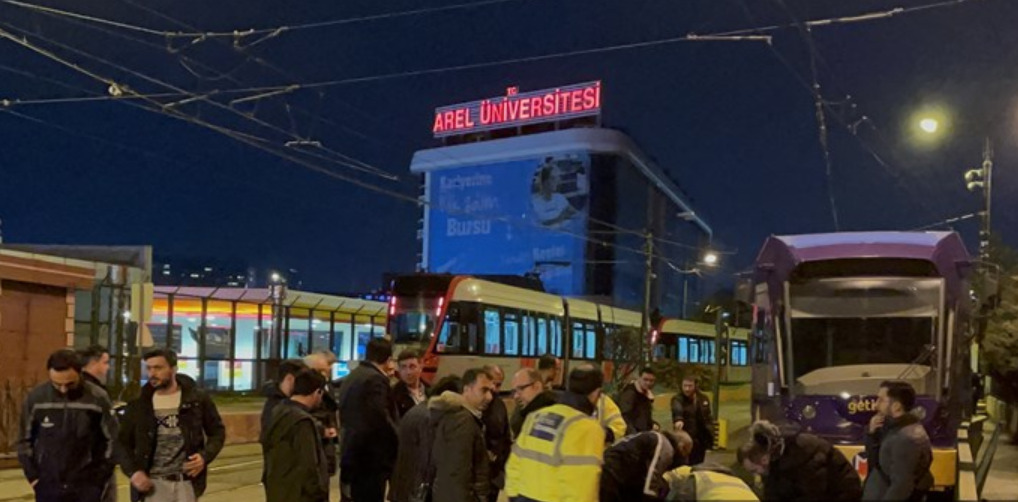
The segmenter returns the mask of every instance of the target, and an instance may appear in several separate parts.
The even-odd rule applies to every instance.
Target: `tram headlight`
[[[927,414],[926,409],[921,406],[915,406],[911,411],[912,414],[921,421],[926,419]]]
[[[803,417],[808,420],[812,420],[816,417],[817,413],[815,406],[808,404],[802,408],[801,413]]]

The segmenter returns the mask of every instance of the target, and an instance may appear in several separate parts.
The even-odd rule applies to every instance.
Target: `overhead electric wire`
[[[62,49],[99,62],[105,65],[155,85],[169,89],[188,97],[178,102],[164,103],[160,102],[160,106],[166,109],[172,108],[185,102],[200,101],[206,103],[281,134],[300,140],[306,139],[284,129],[209,98],[219,91],[213,90],[201,95],[189,92],[183,89],[105,59],[41,36],[37,34],[31,34],[35,37],[46,40],[50,44]],[[351,161],[345,160],[332,160],[331,162],[359,171],[392,180],[399,179],[395,175],[355,159]],[[111,94],[126,94],[140,97],[144,94],[134,92],[124,93],[125,87],[109,78],[105,83],[110,86]],[[0,25],[21,33],[24,37],[26,32],[7,23],[0,22]],[[12,35],[6,38],[19,42],[16,37]],[[142,99],[150,99],[147,94]],[[346,156],[338,152],[334,152],[341,156]]]
[[[263,138],[259,138],[208,122],[196,117],[185,114],[175,109],[168,109],[160,102],[138,94],[137,98],[150,104],[152,107],[137,105],[142,109],[204,127],[229,137],[235,140],[294,163],[318,173],[344,181],[377,193],[420,206],[432,207],[434,205],[429,201],[374,185],[370,183],[338,173],[303,159],[278,150],[278,146]],[[0,36],[34,52],[96,80],[112,86],[118,85],[114,80],[87,69],[29,41],[23,37],[19,38],[0,27]],[[593,238],[586,235],[561,229],[545,229],[553,232],[571,236],[578,239],[607,247],[633,252],[645,256],[649,255],[646,251]],[[491,219],[503,221],[511,225],[520,226],[514,220],[505,216],[487,216]],[[670,259],[652,252],[651,256],[670,264]],[[129,94],[136,92],[125,86],[122,91]],[[439,207],[440,210],[454,214],[450,209]],[[138,104],[126,100],[125,104]],[[485,215],[468,213],[476,217]]]
[[[422,8],[405,11],[366,15],[357,17],[265,28],[238,29],[225,31],[197,31],[187,32],[160,30],[59,9],[13,0],[0,0],[0,2],[23,8],[72,18],[160,37],[170,37],[203,39],[207,38],[226,37],[238,38],[256,35],[276,36],[280,33],[313,29],[386,19],[481,7],[504,3],[517,2],[522,0],[484,0],[437,7]]]

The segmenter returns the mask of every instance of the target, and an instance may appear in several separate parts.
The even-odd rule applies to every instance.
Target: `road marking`
[[[254,461],[242,462],[240,463],[227,465],[219,467],[215,467],[209,468],[209,472],[214,472],[231,469],[243,466],[253,465],[260,464],[264,461],[260,460],[256,460]]]

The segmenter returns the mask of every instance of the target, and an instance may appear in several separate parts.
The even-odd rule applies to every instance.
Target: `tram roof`
[[[758,282],[766,278],[774,282],[786,280],[798,266],[808,262],[857,259],[888,259],[919,260],[929,262],[935,266],[938,274],[946,279],[950,290],[957,286],[971,263],[971,259],[959,235],[954,232],[907,232],[879,231],[875,232],[850,232],[780,236],[773,236],[767,239],[756,260],[755,269]]]

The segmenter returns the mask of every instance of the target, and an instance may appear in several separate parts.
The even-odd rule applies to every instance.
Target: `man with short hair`
[[[341,457],[340,462],[341,486],[349,485],[349,496],[357,502],[378,502],[383,500],[387,482],[393,470],[398,444],[395,409],[393,405],[387,371],[392,361],[393,348],[390,340],[383,338],[373,338],[366,346],[366,357],[344,380],[340,392],[338,405],[342,423]]]
[[[106,384],[108,374],[110,367],[110,355],[108,349],[100,345],[92,345],[87,348],[83,349],[78,352],[82,365],[82,376],[89,382],[101,388],[108,395]]]
[[[627,434],[651,431],[653,427],[652,411],[654,399],[653,388],[655,384],[655,374],[653,369],[649,367],[643,367],[640,372],[639,377],[625,386],[621,392],[618,404],[623,417],[627,424]]]
[[[482,368],[492,377],[493,393],[493,398],[490,405],[484,410],[483,419],[486,445],[491,461],[491,473],[492,485],[489,497],[489,502],[497,502],[498,492],[504,488],[505,478],[505,466],[511,449],[512,439],[509,423],[508,411],[500,393],[505,378],[504,371],[497,365],[489,364]]]
[[[710,403],[706,395],[698,390],[698,382],[695,376],[688,375],[683,378],[681,392],[672,397],[671,402],[672,417],[674,430],[687,432],[693,439],[693,449],[689,458],[690,465],[698,465],[704,461],[707,450],[713,446],[714,440],[713,420]]]
[[[322,433],[320,425],[310,413],[322,404],[327,379],[313,369],[302,369],[295,375],[291,397],[272,410],[269,426],[261,433],[260,441],[265,452],[265,475],[264,482],[266,500],[276,502],[326,502],[329,498],[329,475],[326,464],[325,451],[321,441]]]
[[[29,393],[22,408],[18,442],[18,458],[28,482],[34,489],[36,500],[40,502],[101,502],[114,467],[112,438],[117,434],[110,401],[104,390],[82,379],[80,358],[72,349],[62,349],[50,354],[46,364],[50,381],[37,386]]]
[[[546,389],[562,390],[561,379],[562,363],[560,359],[551,353],[547,353],[539,357],[537,369],[543,377],[541,379]]]
[[[930,440],[920,419],[911,413],[916,404],[916,392],[909,383],[901,381],[883,381],[878,391],[877,412],[871,419],[866,440],[866,454],[869,466],[863,492],[863,500],[922,500],[933,485],[933,480],[930,468],[932,461],[932,449]]]
[[[333,365],[339,360],[331,351],[321,350],[308,355],[304,359],[305,364],[325,379],[324,392],[320,405],[310,411],[311,415],[320,423],[322,430],[322,441],[328,468],[328,473],[330,477],[336,473],[338,466],[337,457],[338,429],[339,425],[338,416],[338,405],[330,382]]]
[[[260,416],[261,430],[266,430],[269,424],[271,413],[275,406],[289,398],[293,388],[295,375],[301,370],[308,367],[299,359],[289,359],[281,362],[277,371],[277,377],[275,381],[268,381],[263,385],[262,392],[266,399]]]
[[[555,394],[546,388],[541,373],[533,368],[522,368],[514,374],[512,381],[512,396],[516,402],[516,407],[510,420],[510,428],[513,438],[518,437],[527,416],[534,411],[556,404],[557,398]]]
[[[482,418],[484,411],[492,401],[494,388],[490,375],[480,368],[466,370],[462,378],[463,393],[446,392],[428,402],[431,423],[434,428],[434,438],[432,448],[432,467],[434,475],[431,494],[434,501],[488,502],[491,486],[490,458],[485,443]]]
[[[599,484],[606,432],[592,416],[603,384],[603,374],[598,367],[588,363],[577,365],[569,374],[568,387],[561,397],[561,403],[546,407],[528,415],[521,432],[517,438],[506,468],[506,494],[511,502],[542,501],[594,501],[598,499]]]
[[[424,494],[430,495],[431,481],[431,457],[434,432],[430,419],[428,403],[447,391],[462,393],[461,377],[457,375],[448,375],[438,380],[429,390],[429,396],[427,400],[413,407],[399,422],[399,444],[397,458],[389,486],[388,497],[391,502],[418,502],[424,499]]]
[[[208,468],[223,448],[226,434],[222,420],[214,403],[192,378],[178,372],[176,352],[166,348],[155,348],[143,354],[148,378],[140,397],[127,405],[117,442],[121,450],[121,467],[130,480],[132,501],[143,500],[150,502],[194,502],[204,493]]]
[[[399,381],[394,385],[392,394],[399,418],[403,417],[412,407],[424,401],[426,397],[428,386],[420,377],[423,369],[420,352],[415,349],[404,349],[397,358],[397,374]]]

